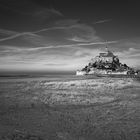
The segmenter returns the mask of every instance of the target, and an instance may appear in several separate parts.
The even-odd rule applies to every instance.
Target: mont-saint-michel
[[[106,51],[101,53],[90,60],[90,62],[85,67],[80,70],[78,70],[76,71],[76,75],[88,75],[105,76],[118,76],[135,77],[139,77],[139,72],[140,70],[132,68],[128,66],[126,65],[128,64],[122,64],[119,59],[119,57],[114,55],[109,49],[108,51],[108,47],[106,47]]]

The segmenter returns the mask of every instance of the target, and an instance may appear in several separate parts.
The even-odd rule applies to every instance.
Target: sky
[[[0,72],[5,71],[49,71],[53,72],[60,71],[75,71],[85,66],[91,58],[95,57],[100,52],[104,51],[106,46],[116,55],[118,55],[122,63],[125,63],[133,67],[140,67],[140,14],[139,16],[140,10],[138,1],[133,0],[105,0],[107,1],[99,0],[58,0],[0,0]]]

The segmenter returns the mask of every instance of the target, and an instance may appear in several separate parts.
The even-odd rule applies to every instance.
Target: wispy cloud
[[[67,65],[69,64],[63,63],[58,63],[60,64],[56,63],[47,63],[43,65],[52,66],[62,66]]]
[[[20,36],[24,34],[25,33],[18,33],[13,35],[12,35],[8,37],[0,39],[0,42],[5,41],[11,39],[13,39]]]
[[[61,27],[57,26],[59,27],[54,27],[46,28],[39,30],[31,32],[36,34],[37,33],[38,33],[51,30],[61,30],[70,28],[72,27]]]
[[[45,8],[41,6],[36,4],[33,2],[29,0],[20,1],[16,0],[11,3],[5,1],[1,1],[0,3],[0,7],[4,8],[5,9],[9,10],[22,15],[25,15],[40,17],[38,16],[42,17],[46,17],[46,19],[52,15],[52,14],[55,15],[63,16],[63,14],[59,11],[54,8]],[[27,8],[24,8],[25,7]]]
[[[80,46],[96,44],[103,44],[103,39],[96,35],[96,32],[93,27],[86,24],[81,23],[80,24],[78,20],[70,20],[66,19],[68,20],[62,20],[58,21],[53,25],[56,25],[49,28],[43,28],[43,29],[31,32],[25,32],[19,33],[12,31],[1,30],[3,31],[3,32],[11,34],[10,36],[0,39],[0,42],[11,40],[20,37],[29,41],[33,44],[32,46],[36,45],[35,46],[34,48],[42,46],[49,48],[62,47],[64,47],[63,44],[66,44],[65,47],[75,46]],[[51,43],[52,45],[49,45],[48,42],[49,41],[45,35],[43,34],[48,34],[49,38],[52,31],[54,35],[56,33],[60,33],[59,37],[50,36],[53,37],[49,39],[52,39]],[[56,43],[59,45],[53,45],[53,40],[55,42],[61,37],[63,38],[59,41],[61,42],[65,40],[65,43],[61,44],[62,43]],[[28,47],[31,48],[29,43]],[[72,42],[69,42],[70,41]],[[67,43],[68,42],[70,43]]]
[[[109,22],[113,19],[103,19],[105,20],[101,20],[94,22],[93,23],[93,24],[97,24]]]
[[[0,34],[10,35],[14,35],[18,33],[18,32],[13,31],[4,29],[0,29]]]
[[[34,34],[31,32],[27,32],[19,33],[15,32],[15,34],[13,31],[12,35],[1,39],[0,38],[0,42],[5,41],[16,38],[22,36],[23,36],[27,39],[31,39],[31,36],[33,38],[34,37],[41,37],[38,35]],[[36,39],[37,39],[38,38],[36,38]],[[34,39],[34,41],[35,41],[35,40]]]
[[[50,45],[49,46],[46,44],[45,46],[43,39],[44,41],[46,37],[46,41],[45,42],[47,42],[49,41],[45,35],[44,34],[44,33],[49,35],[51,30],[54,34],[56,32],[60,33],[59,37],[56,37],[58,38],[62,37],[62,41],[61,42],[65,40],[67,44],[68,41],[72,41],[70,44],[74,45],[72,44],[74,41],[76,45],[77,42],[89,43],[87,42],[101,42],[102,40],[101,38],[97,36],[95,30],[91,26],[84,24],[80,24],[78,23],[74,24],[73,23],[77,21],[72,21],[72,24],[68,26],[67,21],[66,19],[66,25],[64,26],[64,20],[62,24],[63,26],[58,26],[47,28],[46,28],[39,30],[31,32],[26,32],[20,33],[9,31],[9,33],[13,33],[12,35],[4,38],[0,39],[0,42],[6,41],[18,38],[19,37],[21,37],[25,39],[30,41],[31,44],[32,42],[34,46],[37,42],[36,47],[37,45],[42,46],[43,44],[44,48],[47,45],[48,47],[49,49]],[[51,44],[53,44],[53,38],[55,39],[54,42],[55,42],[56,38],[54,38],[54,36],[52,36],[52,40]],[[60,46],[58,45],[57,45],[58,47]],[[5,32],[6,34],[6,31]],[[8,31],[7,32],[8,34]],[[61,43],[60,44],[61,46]],[[30,48],[30,45],[29,46]]]
[[[82,67],[87,64],[90,59],[95,56],[101,51],[100,49],[104,48],[108,43],[109,48],[114,51],[120,56],[124,63],[127,62],[132,64],[134,60],[137,66],[140,62],[139,60],[140,56],[140,50],[139,48],[140,42],[138,42],[139,38],[135,41],[130,39],[122,40],[105,41],[97,35],[95,30],[92,26],[85,24],[81,23],[77,20],[61,20],[54,24],[50,28],[45,28],[31,32],[18,32],[2,29],[1,28],[0,33],[8,35],[7,37],[0,39],[0,65],[8,69],[13,68],[19,68],[19,65],[23,69],[27,68],[28,69],[38,69],[36,68],[42,69],[53,70],[51,69],[60,70],[74,70]],[[99,21],[95,24],[101,23],[108,22],[111,20],[110,19]]]
[[[92,46],[93,48],[95,47],[91,45],[106,45],[106,43],[107,42],[91,42],[89,43],[81,43],[66,45],[60,45],[52,46],[48,46],[44,47],[46,46],[41,47],[31,48],[21,48],[17,50],[26,51],[33,51],[40,50],[44,49],[42,50],[47,49],[53,49],[58,48],[56,49],[61,48],[74,48],[78,47],[78,48],[82,46],[86,48],[88,46]],[[108,41],[107,43],[110,44],[117,43],[117,41]]]

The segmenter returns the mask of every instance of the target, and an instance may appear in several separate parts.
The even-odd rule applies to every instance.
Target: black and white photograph
[[[140,140],[140,2],[137,0],[0,0],[0,140]]]

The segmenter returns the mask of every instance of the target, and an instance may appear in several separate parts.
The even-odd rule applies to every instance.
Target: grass
[[[140,86],[139,82],[132,79],[112,78],[106,78],[102,79],[68,80],[62,81],[30,80],[26,79],[21,81],[14,81],[0,82],[0,135],[2,140],[16,140],[20,138],[24,139],[34,140],[93,140],[139,140],[140,136],[140,91]],[[17,129],[20,132],[16,132]]]

